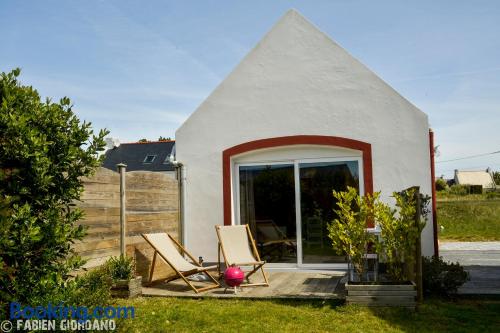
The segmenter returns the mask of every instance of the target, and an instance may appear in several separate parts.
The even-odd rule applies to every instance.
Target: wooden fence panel
[[[153,255],[153,249],[141,238],[140,233],[167,232],[178,238],[179,233],[178,212],[178,185],[176,180],[166,174],[155,172],[138,171],[126,173],[126,233],[127,255],[135,258],[137,273],[147,279]],[[107,169],[99,168],[94,176],[83,180],[85,188],[80,201],[75,204],[84,211],[85,216],[79,223],[87,227],[87,235],[84,240],[75,244],[74,248],[87,262],[86,267],[92,267],[102,264],[111,256],[118,256],[120,243],[120,195],[119,174]],[[157,260],[155,272],[155,278],[165,277],[173,273],[162,260]]]

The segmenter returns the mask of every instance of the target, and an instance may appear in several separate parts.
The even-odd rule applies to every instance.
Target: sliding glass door
[[[345,262],[345,255],[334,252],[328,234],[328,224],[336,218],[335,210],[336,208],[336,202],[332,194],[333,190],[340,191],[346,190],[348,186],[356,188],[359,188],[359,180],[358,163],[355,161],[347,161],[345,162],[333,162],[299,163],[300,190],[301,248],[302,248],[301,261],[303,265],[312,264],[317,265],[322,264],[341,263]]]
[[[257,244],[258,250],[262,259],[270,263],[284,263],[297,264],[297,239],[295,197],[294,164],[269,164],[267,165],[239,166],[240,224],[248,224]]]
[[[343,191],[349,186],[362,190],[360,178],[360,158],[336,159],[306,160],[295,160],[276,163],[259,163],[244,165],[236,165],[237,177],[237,218],[240,224],[248,224],[256,240],[257,246],[262,259],[270,263],[286,264],[290,266],[319,267],[327,267],[337,263],[345,263],[345,254],[333,252],[328,235],[327,225],[336,218],[335,212],[336,202],[332,194],[332,190]]]

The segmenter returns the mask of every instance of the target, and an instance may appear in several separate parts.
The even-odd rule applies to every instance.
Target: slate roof
[[[106,151],[104,161],[102,167],[115,171],[116,171],[116,164],[121,163],[125,163],[127,166],[127,171],[153,171],[157,172],[166,171],[174,171],[174,166],[167,160],[165,163],[166,157],[175,152],[175,141],[155,141],[157,142],[135,143],[123,143],[118,147],[113,148]],[[145,159],[149,155],[156,155],[152,163],[144,163]]]

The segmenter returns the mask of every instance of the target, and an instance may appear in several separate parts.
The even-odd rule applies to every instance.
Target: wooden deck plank
[[[275,293],[275,289],[286,283],[285,274],[287,274],[282,272],[278,272],[274,274],[267,273],[269,278],[269,287],[262,286],[250,287],[241,288],[243,289],[242,294],[245,295],[251,295],[254,297],[266,297],[266,295],[271,295]],[[257,280],[253,279],[252,282],[257,282]],[[261,279],[263,281],[262,277],[259,281],[259,283]]]
[[[336,287],[342,276],[335,274],[292,272],[280,272],[266,271],[270,283],[269,287],[261,286],[240,288],[236,294],[229,288],[225,294],[223,287],[196,294],[189,289],[186,284],[181,281],[175,281],[168,283],[161,283],[148,287],[143,287],[143,296],[181,297],[200,298],[198,297],[232,298],[271,299],[281,299],[285,298],[296,299],[338,299],[344,297],[334,292]],[[205,284],[202,282],[192,282],[195,286],[200,287]],[[251,282],[258,282],[262,279],[257,276]]]
[[[322,275],[317,275],[311,278],[308,284],[307,288],[304,288],[304,293],[306,294],[323,295],[327,295],[334,292],[339,279],[335,279],[321,274]]]
[[[309,277],[311,273],[302,273],[298,272],[296,273],[288,273],[285,279],[285,285],[280,289],[276,290],[276,294],[283,294],[290,297],[295,296],[302,296],[305,287],[307,286],[305,282]]]

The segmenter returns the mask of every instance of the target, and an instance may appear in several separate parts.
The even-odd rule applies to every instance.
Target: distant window
[[[155,159],[157,155],[147,155],[143,162],[145,164],[149,164],[153,163],[153,162]]]

